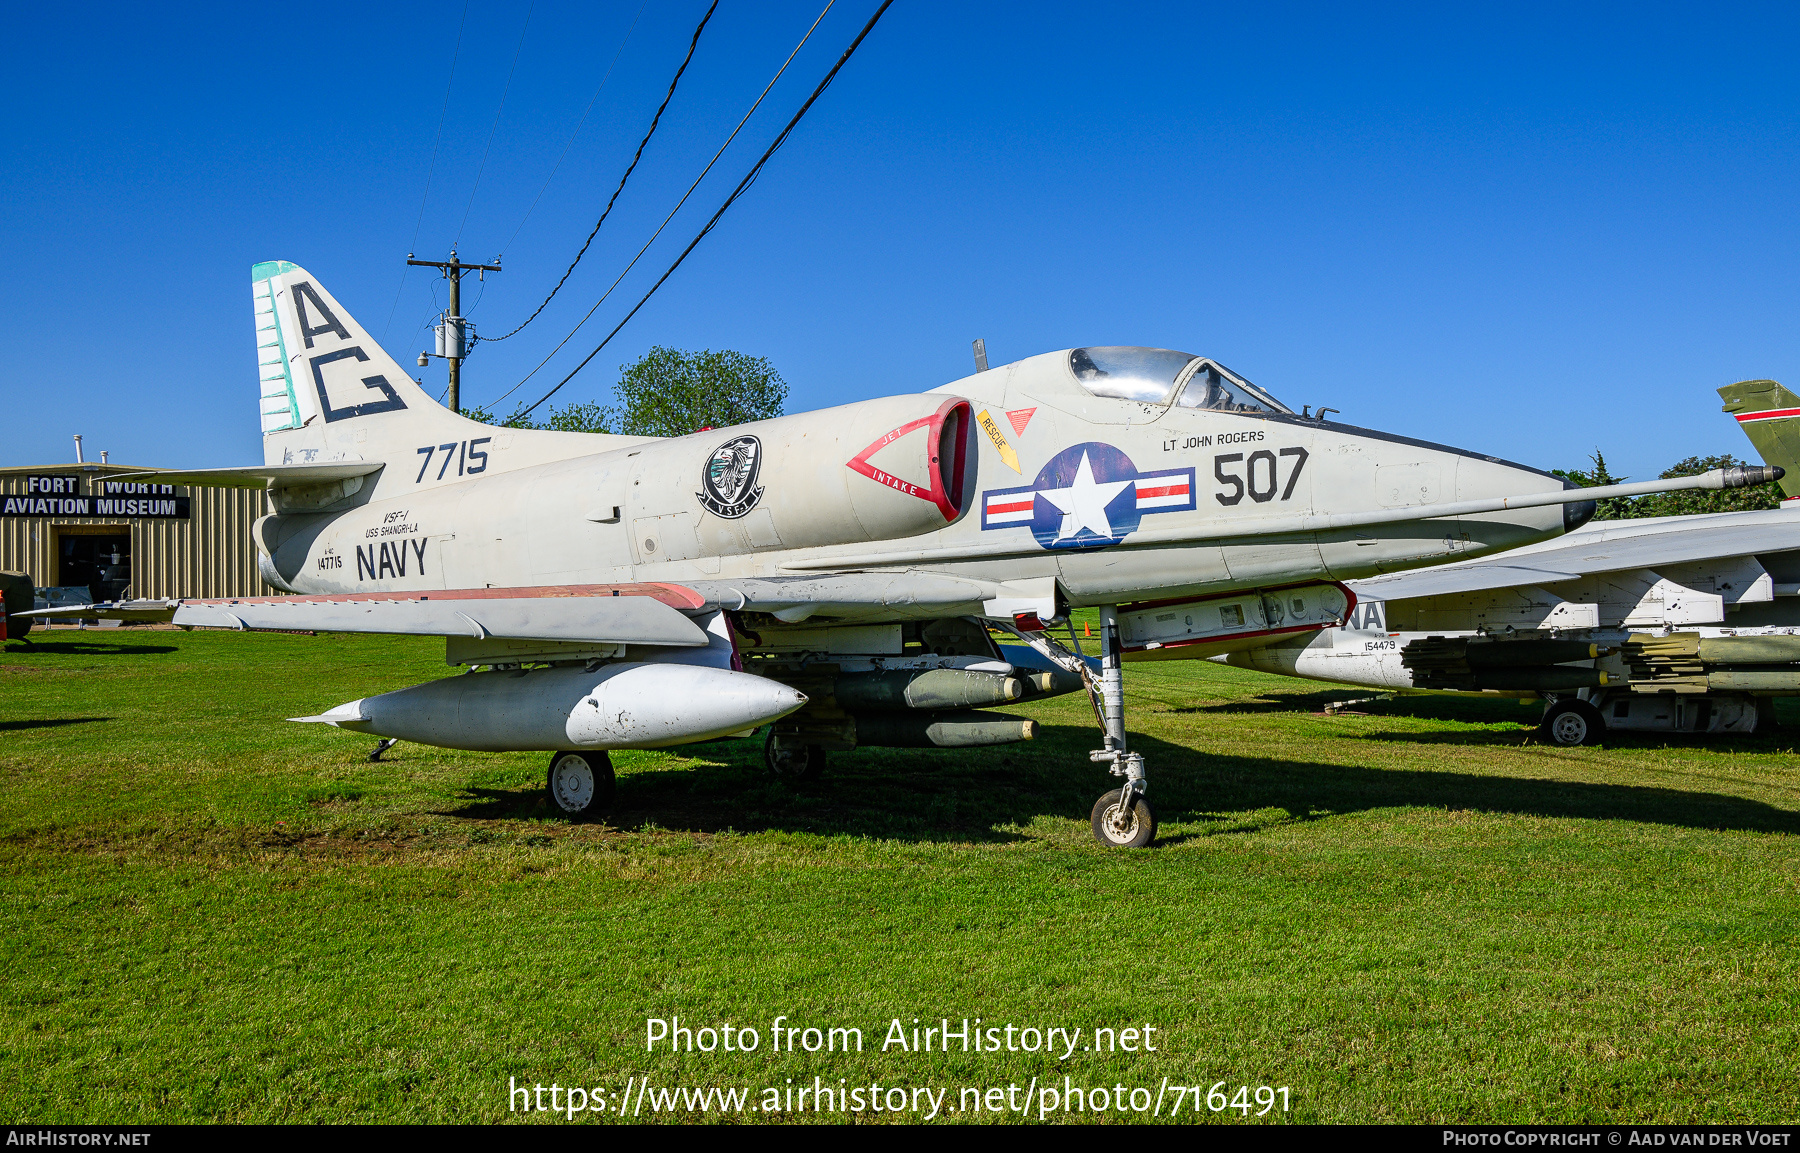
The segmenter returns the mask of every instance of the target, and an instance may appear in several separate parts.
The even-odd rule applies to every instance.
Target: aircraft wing
[[[46,622],[61,620],[112,619],[127,623],[164,623],[170,621],[178,600],[132,600],[31,610],[13,615],[29,617]]]
[[[929,606],[948,616],[980,614],[985,601],[998,595],[998,583],[917,571],[900,573],[883,572],[804,576],[757,577],[738,579],[704,579],[685,583],[708,606],[733,611],[767,612],[784,623],[797,624],[816,616],[841,620],[884,619],[891,610]]]
[[[1643,521],[1596,522],[1560,540],[1482,560],[1348,582],[1359,598],[1394,600],[1480,591],[1523,585],[1546,585],[1599,573],[1650,568],[1731,557],[1800,550],[1800,510],[1778,509]]]
[[[229,487],[259,489],[332,482],[366,476],[386,467],[382,461],[334,461],[302,464],[263,465],[184,471],[149,471],[120,474],[106,478],[111,481],[134,481],[202,487]]]
[[[680,609],[696,606],[689,591],[673,585],[641,585],[628,592],[621,586],[457,590],[416,594],[354,594],[185,601],[174,611],[173,624],[255,630],[348,632],[543,641],[583,641],[691,647],[708,645],[708,635]]]
[[[32,611],[29,615],[42,619],[109,619],[255,631],[341,632],[515,640],[700,647],[710,644],[705,630],[683,612],[704,608],[702,600],[689,589],[667,583],[606,586],[556,586],[510,589],[470,589],[416,593],[355,594],[171,601],[137,601]]]
[[[984,601],[1003,591],[998,584],[929,573],[866,573],[823,576],[700,580],[684,584],[650,583],[424,591],[413,593],[309,595],[193,600],[136,600],[35,610],[26,614],[42,620],[101,619],[252,630],[378,633],[553,641],[576,641],[685,646],[709,643],[687,614],[702,615],[718,610],[766,612],[791,625],[816,617],[840,621],[887,619],[893,610],[930,606],[948,615],[980,614]]]

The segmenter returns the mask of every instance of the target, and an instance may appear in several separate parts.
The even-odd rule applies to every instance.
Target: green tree
[[[548,417],[539,427],[552,430],[593,433],[609,433],[614,431],[610,407],[596,402],[573,403],[563,408],[552,408]]]
[[[1657,517],[1776,508],[1784,497],[1778,482],[1769,483],[1751,488],[1730,490],[1690,490],[1648,495],[1636,498],[1614,498],[1600,501],[1595,520]],[[1551,470],[1554,474],[1585,488],[1624,483],[1628,478],[1611,476],[1602,455],[1597,448],[1590,458],[1592,470]],[[1715,456],[1686,458],[1660,474],[1660,480],[1697,475],[1716,469],[1746,464],[1729,454]]]
[[[505,420],[482,407],[464,410],[465,417],[503,427],[667,437],[684,435],[701,429],[727,426],[781,416],[789,387],[767,359],[729,350],[692,352],[656,345],[637,361],[621,366],[621,377],[615,388],[615,406],[588,401],[552,409],[541,424],[516,408]]]
[[[478,422],[510,428],[535,428],[542,427],[520,413],[517,407],[509,417],[503,419],[493,412],[481,407],[463,409],[460,414]]]
[[[1580,487],[1603,487],[1625,483],[1629,478],[1611,476],[1601,451],[1597,448],[1589,458],[1593,467],[1589,471],[1552,469],[1552,474],[1571,482]],[[1617,497],[1599,501],[1594,520],[1624,519],[1647,514],[1635,512],[1636,500],[1626,497]]]
[[[762,420],[781,415],[788,390],[786,382],[767,359],[730,350],[691,352],[656,345],[637,361],[621,367],[621,377],[615,391],[619,406],[616,412],[620,432],[631,435],[680,436],[699,430]]]

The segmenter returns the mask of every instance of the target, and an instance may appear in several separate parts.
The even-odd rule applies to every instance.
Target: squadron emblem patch
[[[757,505],[765,489],[756,486],[760,468],[762,448],[758,437],[747,435],[732,439],[714,450],[703,467],[702,488],[696,495],[703,507],[721,518],[734,519],[744,516]]]

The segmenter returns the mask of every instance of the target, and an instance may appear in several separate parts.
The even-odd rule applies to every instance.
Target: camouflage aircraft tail
[[[1780,482],[1785,497],[1800,497],[1800,398],[1777,382],[1770,380],[1752,380],[1735,383],[1717,390],[1724,402],[1723,410],[1734,417],[1766,464],[1786,469],[1786,474]]]

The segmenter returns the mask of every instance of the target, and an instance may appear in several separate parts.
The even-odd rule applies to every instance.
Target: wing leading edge
[[[1594,574],[1800,549],[1800,511],[1781,509],[1693,518],[1675,518],[1655,524],[1646,523],[1640,532],[1629,522],[1600,522],[1562,540],[1489,559],[1349,582],[1359,596],[1389,601],[1567,581]]]

